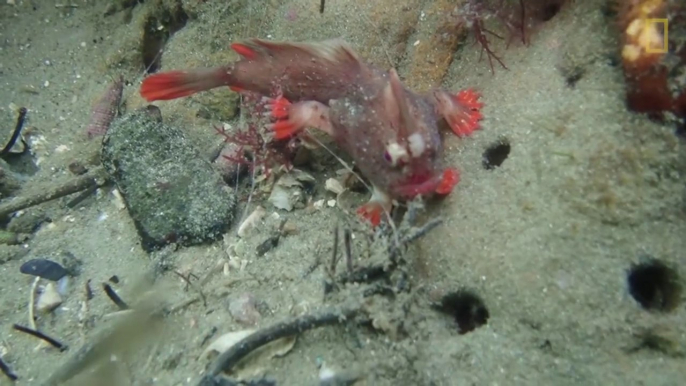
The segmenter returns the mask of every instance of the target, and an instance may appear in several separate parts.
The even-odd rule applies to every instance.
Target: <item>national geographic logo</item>
[[[651,19],[647,19],[646,22],[648,25],[655,24],[655,31],[662,31],[663,40],[663,47],[655,47],[649,44],[646,48],[646,53],[651,53],[666,54],[668,51],[668,19],[664,18],[653,18]]]

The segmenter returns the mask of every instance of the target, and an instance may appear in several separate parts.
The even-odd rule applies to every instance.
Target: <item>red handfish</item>
[[[363,62],[345,42],[335,40],[312,43],[273,42],[257,39],[251,39],[231,46],[242,57],[238,61],[223,67],[161,73],[149,76],[142,82],[141,95],[149,101],[174,99],[217,87],[228,86],[234,90],[255,92],[268,97],[276,85],[282,94],[271,100],[271,112],[276,121],[272,126],[276,139],[287,138],[308,127],[316,128],[330,134],[339,146],[350,155],[361,172],[373,185],[371,200],[357,211],[375,225],[379,223],[384,212],[390,211],[393,199],[406,200],[419,195],[448,194],[460,179],[456,169],[443,167],[441,159],[442,148],[437,124],[444,119],[458,136],[467,136],[477,129],[482,118],[480,96],[472,90],[464,90],[454,95],[439,88],[423,96],[413,92],[402,84],[395,70],[384,71]]]

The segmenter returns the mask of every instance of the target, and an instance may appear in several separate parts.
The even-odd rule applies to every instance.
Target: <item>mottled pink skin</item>
[[[394,165],[387,158],[387,144],[395,142],[406,147],[408,139],[397,129],[402,125],[398,112],[386,107],[387,98],[382,87],[362,87],[355,92],[329,102],[331,108],[330,115],[334,130],[333,136],[337,144],[351,156],[360,170],[374,185],[394,198],[407,199],[420,194],[426,195],[433,192],[440,181],[443,170],[441,158],[442,147],[437,124],[438,119],[433,106],[426,98],[405,89],[410,114],[425,145],[425,149],[420,157],[410,157],[408,161]]]
[[[419,95],[403,87],[394,70],[383,71],[365,63],[343,42],[299,43],[272,42],[255,39],[231,45],[241,56],[241,60],[224,67],[184,72],[177,71],[153,75],[145,79],[140,92],[148,101],[179,98],[200,91],[226,85],[237,91],[251,91],[266,96],[274,95],[275,90],[292,103],[285,114],[293,116],[300,113],[309,117],[302,125],[318,126],[332,135],[337,144],[352,157],[356,165],[376,189],[390,198],[405,199],[433,193],[443,178],[444,169],[441,163],[441,143],[437,123],[444,118],[452,121],[451,126],[458,135],[463,135],[460,125],[466,127],[464,134],[476,129],[474,121],[480,119],[480,114],[453,100],[450,94],[437,90],[429,95]],[[311,102],[306,106],[297,102]],[[387,198],[375,200],[387,202]]]
[[[411,119],[427,148],[421,155],[401,165],[394,165],[385,158],[387,144],[394,142],[404,145],[407,141],[405,126],[389,88],[390,74],[364,63],[346,46],[338,42],[328,42],[304,45],[252,40],[242,45],[256,54],[249,54],[225,70],[227,84],[266,95],[272,94],[275,84],[286,99],[292,102],[314,100],[330,106],[329,119],[333,127],[333,138],[340,147],[350,155],[359,169],[374,185],[394,198],[406,199],[421,194],[431,193],[439,182],[443,171],[440,158],[441,144],[437,123],[439,119],[431,96],[421,96],[403,87]]]

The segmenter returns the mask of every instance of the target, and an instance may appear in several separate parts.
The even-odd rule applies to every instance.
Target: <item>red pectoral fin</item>
[[[454,133],[461,137],[469,135],[480,127],[479,121],[484,118],[480,110],[484,105],[479,101],[480,95],[472,89],[460,91],[456,96],[443,91],[438,91],[435,95],[437,103],[437,109],[447,122]]]
[[[449,194],[452,190],[459,182],[460,178],[459,171],[453,168],[447,168],[444,172],[441,180],[435,191],[440,195],[445,195]]]
[[[284,139],[293,136],[307,127],[313,127],[330,134],[334,133],[328,115],[328,106],[316,101],[304,101],[292,104],[283,96],[279,96],[269,100],[268,105],[271,110],[269,115],[277,121],[269,126],[274,132],[274,136],[277,140]]]
[[[380,224],[381,220],[384,210],[380,203],[372,202],[363,205],[357,210],[357,214],[361,217],[367,221],[374,227],[378,226]]]

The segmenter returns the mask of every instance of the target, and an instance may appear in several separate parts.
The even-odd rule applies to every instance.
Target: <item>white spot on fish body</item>
[[[417,158],[421,156],[425,149],[425,142],[420,133],[414,133],[408,137],[409,147],[410,152],[413,158]]]

